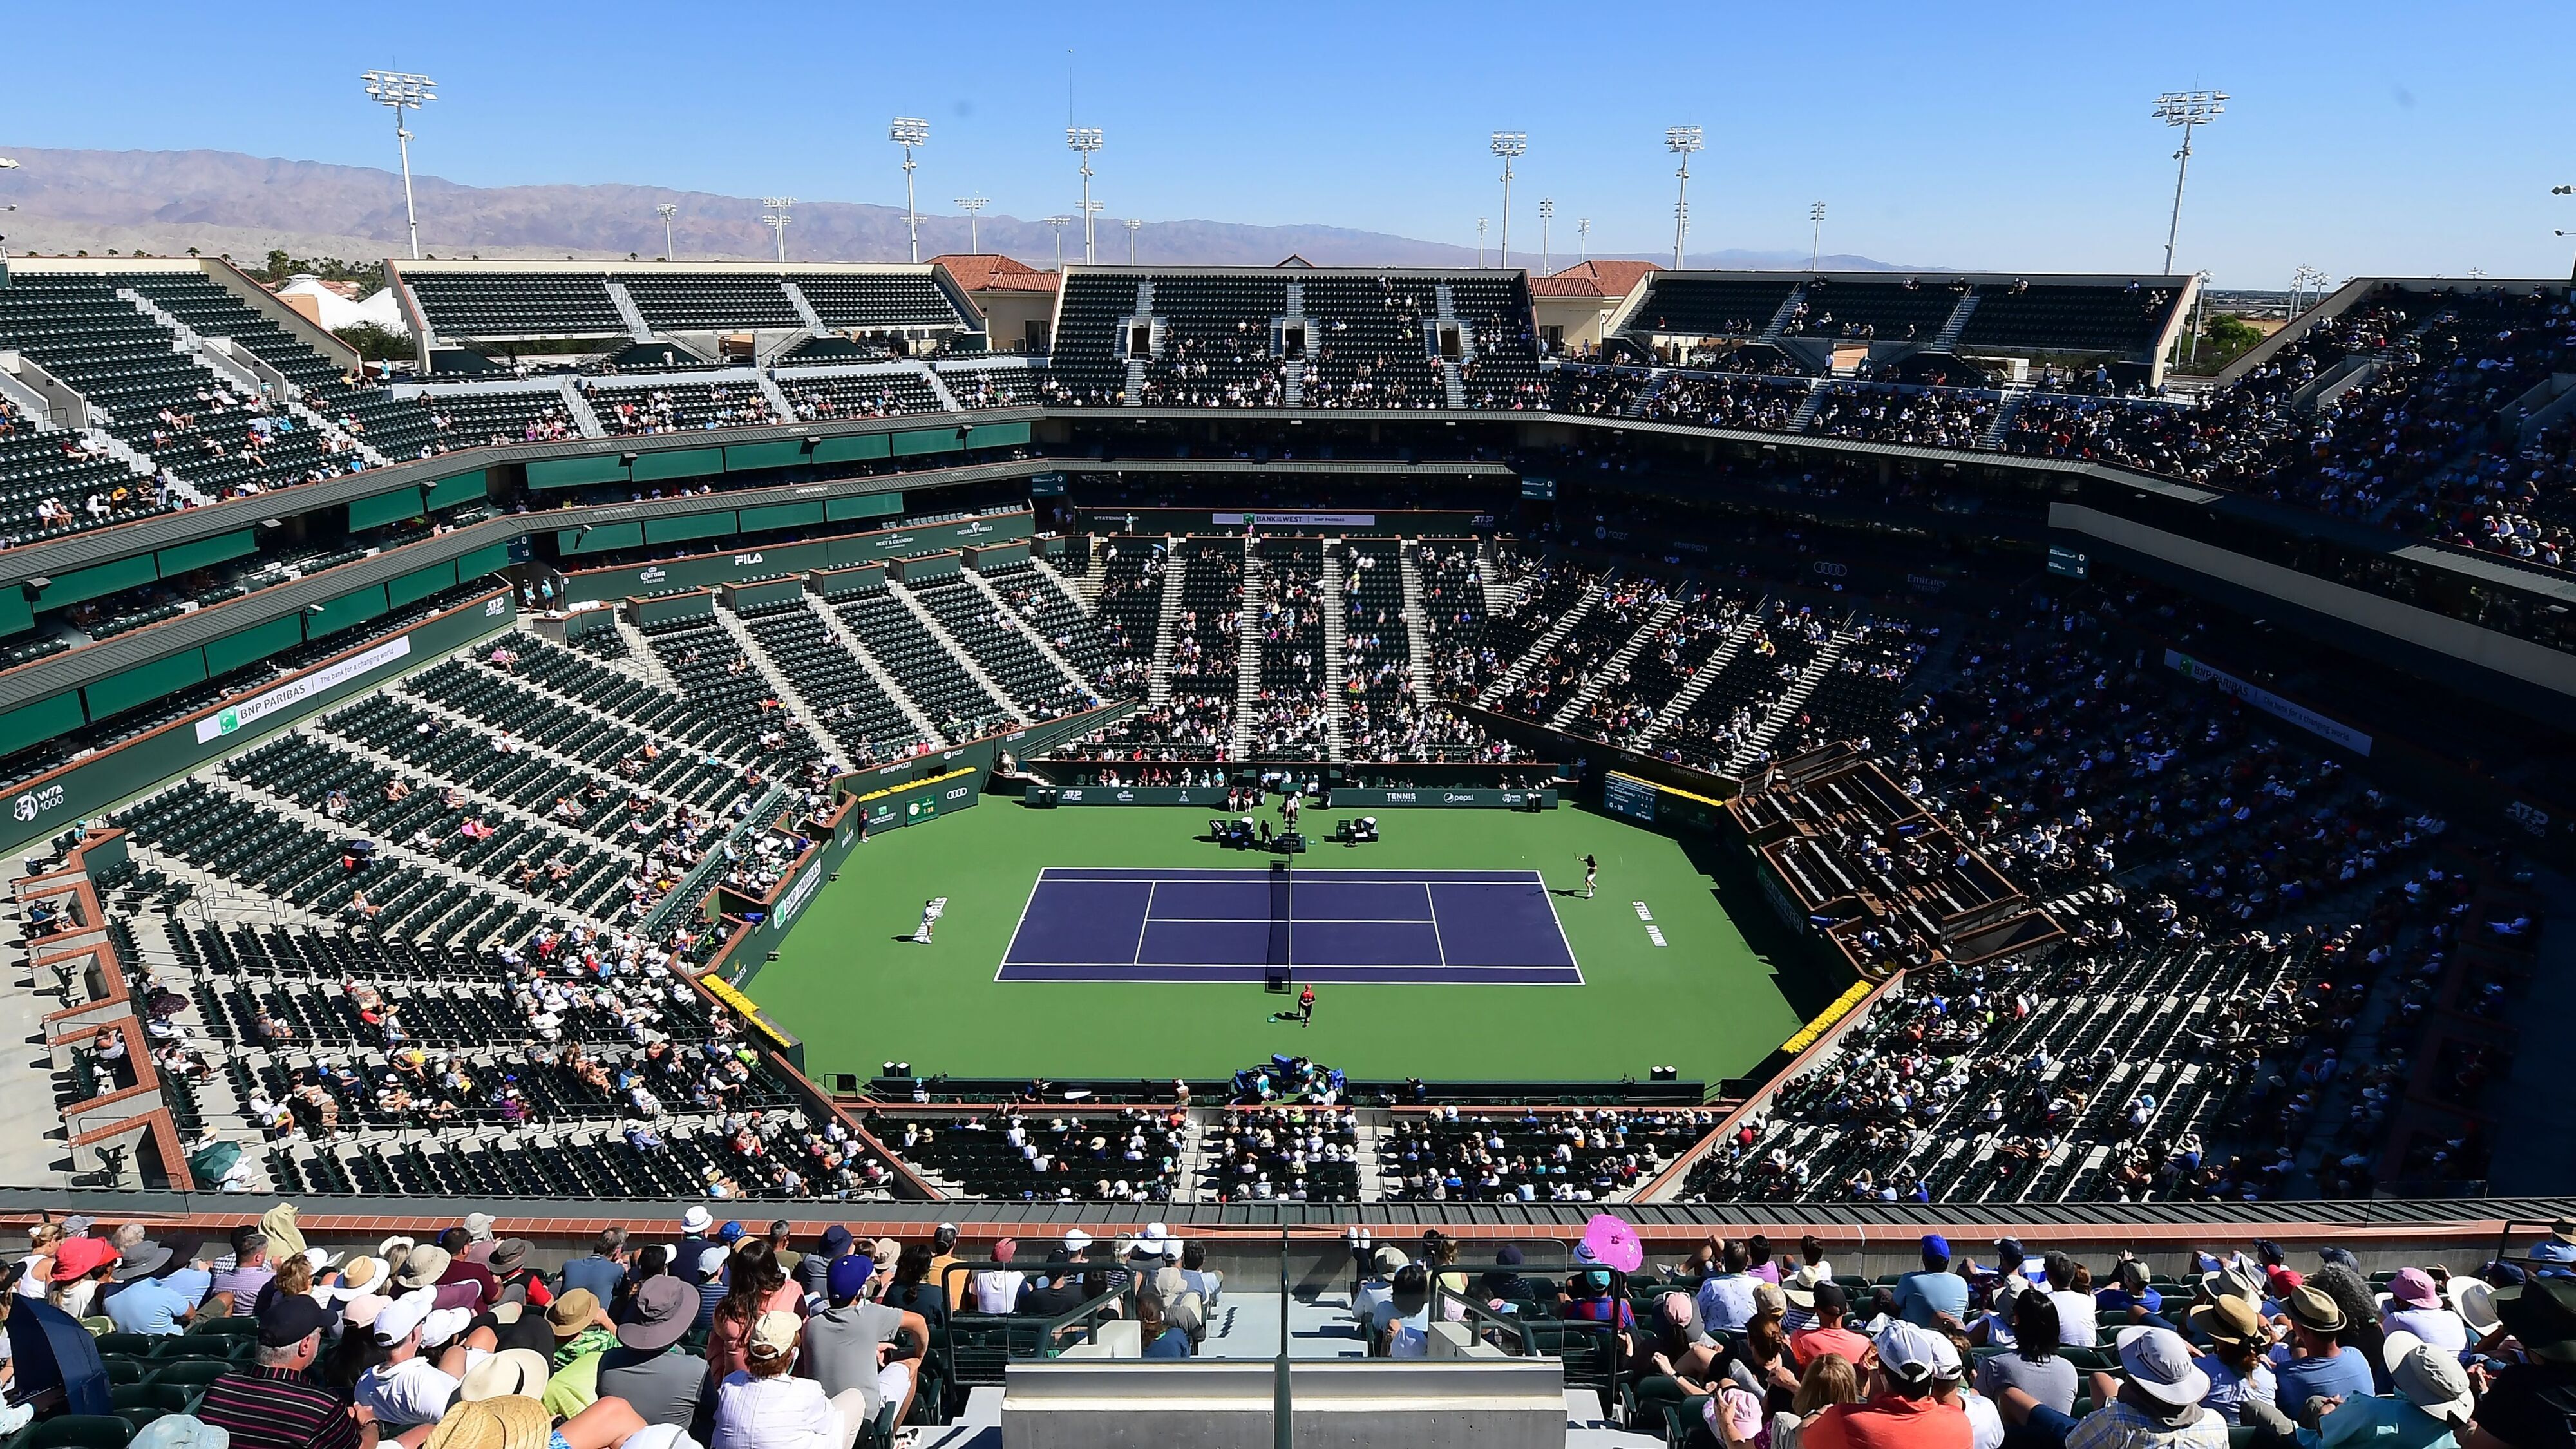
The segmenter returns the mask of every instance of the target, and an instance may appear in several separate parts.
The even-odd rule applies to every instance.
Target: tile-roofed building
[[[1634,260],[1598,259],[1582,262],[1549,275],[1530,277],[1534,320],[1546,351],[1559,354],[1587,352],[1599,346],[1605,321],[1647,276],[1661,269],[1656,263]]]
[[[985,315],[990,346],[997,351],[1046,351],[1060,277],[1058,272],[1041,270],[1000,254],[945,254],[932,258],[932,264],[945,269]]]

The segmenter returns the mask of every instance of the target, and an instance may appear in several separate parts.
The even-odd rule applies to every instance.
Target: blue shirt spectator
[[[1907,1322],[1924,1327],[1936,1326],[1940,1314],[1963,1320],[1970,1300],[1966,1280],[1949,1270],[1950,1252],[1946,1239],[1938,1235],[1925,1235],[1920,1248],[1924,1269],[1902,1276],[1895,1287],[1895,1297],[1900,1314]]]

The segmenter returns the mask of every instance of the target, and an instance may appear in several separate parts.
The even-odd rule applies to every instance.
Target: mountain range
[[[12,252],[181,254],[189,248],[255,263],[277,248],[299,257],[368,261],[407,250],[401,178],[390,171],[215,151],[115,151],[12,147],[0,142],[0,152],[22,163],[0,174],[1,233]],[[758,199],[617,183],[479,187],[415,175],[422,250],[432,256],[529,259],[654,257],[663,253],[664,233],[656,205],[673,204],[671,246],[683,260],[762,260],[776,254]],[[1195,219],[1145,222],[1133,237],[1137,261],[1162,265],[1268,266],[1294,253],[1317,265],[1471,266],[1478,249],[1329,225],[1266,226]],[[791,261],[903,261],[909,249],[901,208],[862,203],[799,201],[785,237]],[[975,229],[975,244],[1043,268],[1056,263],[1057,232],[1043,220],[986,214]],[[1693,267],[1800,267],[1806,254],[1729,249],[1686,255]],[[963,216],[934,216],[922,222],[922,256],[969,250],[969,225]],[[1099,260],[1124,263],[1130,252],[1123,222],[1103,217],[1096,243]],[[1890,263],[1831,254],[1820,265],[1840,269],[1892,269]],[[1079,221],[1064,227],[1065,254],[1079,259]],[[1558,251],[1550,268],[1576,260]]]

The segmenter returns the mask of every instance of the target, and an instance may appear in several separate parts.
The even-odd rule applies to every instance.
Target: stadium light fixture
[[[414,137],[405,124],[404,111],[419,109],[438,98],[434,91],[435,81],[423,75],[390,71],[370,71],[361,73],[366,94],[373,100],[390,108],[394,114],[401,163],[411,255],[416,260],[421,257],[411,174],[408,161],[408,141]]]
[[[980,244],[977,215],[988,203],[988,198],[980,196],[955,198],[955,204],[968,215],[970,224],[970,254],[980,255]]]
[[[1064,267],[1063,250],[1063,229],[1072,219],[1067,215],[1054,215],[1043,219],[1055,230],[1056,271],[1060,274]]]
[[[2290,317],[2293,321],[2309,307],[2322,300],[2328,279],[2325,274],[2309,265],[2301,264],[2294,270],[2290,312]]]
[[[1067,127],[1068,146],[1081,157],[1080,173],[1082,180],[1084,223],[1084,260],[1088,263],[1094,260],[1094,228],[1089,188],[1094,172],[1090,157],[1103,146],[1103,131],[1096,127]]]
[[[1820,262],[1820,245],[1821,223],[1827,213],[1827,203],[1821,200],[1811,203],[1810,209],[1811,231],[1811,245],[1810,272],[1816,271]]]
[[[2224,112],[2227,93],[2213,89],[2163,93],[2158,97],[2152,115],[2169,126],[2181,128],[2183,135],[2181,144],[2174,156],[2178,163],[2176,188],[2165,251],[2164,274],[2171,275],[2178,232],[2179,218],[2193,134],[2198,125],[2211,123]]]
[[[1128,232],[1130,240],[1130,266],[1136,265],[1137,261],[1136,249],[1137,245],[1137,236],[1143,224],[1142,218],[1126,218],[1123,223]]]
[[[675,204],[663,203],[657,205],[655,210],[665,224],[666,240],[665,261],[669,262],[675,260],[673,233],[673,224],[677,209]]]
[[[929,124],[926,119],[897,116],[890,122],[889,139],[904,149],[903,169],[906,187],[906,219],[910,241],[910,261],[916,264],[920,262],[918,226],[921,221],[914,198],[915,148],[926,144],[929,136]]]
[[[1542,275],[1546,274],[1550,255],[1550,228],[1554,211],[1554,201],[1550,198],[1542,198],[1538,208],[1542,226],[1542,256],[1539,271]]]
[[[1486,260],[1485,242],[1488,226],[1488,219],[1480,216],[1476,221],[1478,243],[1478,268],[1484,268]]]
[[[1667,127],[1666,142],[1669,151],[1679,156],[1677,199],[1675,208],[1676,230],[1673,267],[1679,271],[1683,264],[1683,251],[1687,230],[1687,187],[1690,155],[1704,149],[1703,132],[1700,126]]]
[[[2576,184],[2563,184],[2552,187],[2551,195],[2561,197],[2576,196]],[[2571,262],[2571,285],[2576,285],[2576,262]],[[2570,232],[2564,229],[2557,229],[2553,233],[2562,238],[2569,236]]]
[[[1525,154],[1527,147],[1527,133],[1495,131],[1491,134],[1490,149],[1493,155],[1502,160],[1502,204],[1498,264],[1508,266],[1509,247],[1508,238],[1511,183],[1513,178],[1515,158]]]
[[[777,257],[780,264],[785,265],[784,230],[793,219],[786,209],[798,200],[788,196],[763,197],[764,213],[761,220],[774,231],[777,241]]]

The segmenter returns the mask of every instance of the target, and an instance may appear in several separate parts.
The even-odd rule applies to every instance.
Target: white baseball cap
[[[1062,1240],[1064,1248],[1069,1251],[1078,1253],[1087,1250],[1093,1241],[1092,1236],[1080,1228],[1068,1229]]]
[[[434,1288],[423,1287],[393,1298],[374,1316],[373,1329],[377,1342],[388,1346],[399,1344],[423,1324],[435,1308],[437,1293]]]

